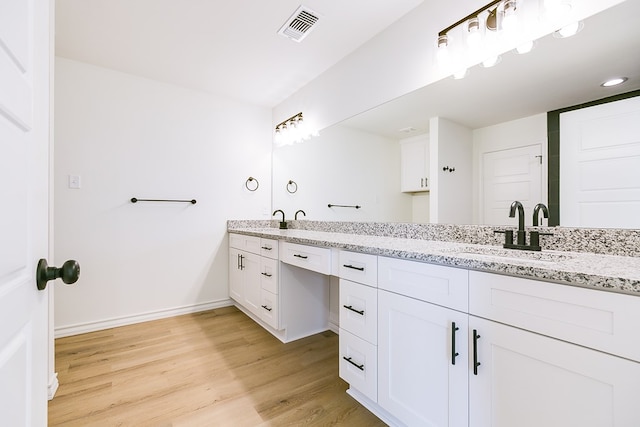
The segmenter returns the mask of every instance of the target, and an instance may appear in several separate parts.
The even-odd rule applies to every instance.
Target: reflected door
[[[482,175],[483,181],[481,198],[482,224],[493,225],[499,225],[510,224],[514,221],[508,217],[510,204],[516,200],[520,201],[523,205],[527,214],[531,213],[535,205],[541,202],[542,183],[541,144],[527,146],[482,153]],[[525,215],[525,224],[532,225],[532,215]]]

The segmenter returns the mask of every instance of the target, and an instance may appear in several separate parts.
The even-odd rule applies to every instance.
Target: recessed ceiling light
[[[602,87],[609,87],[619,85],[627,81],[629,79],[626,77],[615,77],[617,78],[613,78],[606,81],[601,84]]]

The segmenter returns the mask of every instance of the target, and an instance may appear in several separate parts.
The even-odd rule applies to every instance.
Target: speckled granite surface
[[[501,236],[494,236],[494,227],[480,226],[443,226],[436,224],[421,226],[408,224],[356,223],[320,223],[282,230],[273,227],[271,221],[228,221],[228,231],[268,238],[280,239],[295,243],[337,248],[378,255],[407,259],[503,274],[626,293],[640,296],[640,261],[637,230],[628,230],[631,238],[623,244],[608,243],[609,233],[605,230],[554,228],[554,238],[570,240],[562,246],[563,250],[544,250],[540,252],[506,250],[501,247]],[[593,236],[593,241],[583,242],[579,240]],[[576,246],[580,246],[581,251],[569,250]],[[543,249],[551,243],[542,241]],[[584,248],[594,248],[593,254]],[[298,225],[308,221],[298,221]]]

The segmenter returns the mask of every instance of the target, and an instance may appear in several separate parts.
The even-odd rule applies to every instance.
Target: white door
[[[469,427],[635,427],[640,425],[640,410],[636,400],[640,393],[640,363],[618,357],[487,320],[470,316],[468,330],[477,332],[477,351],[473,351],[473,337],[472,342],[471,372],[469,378]],[[474,362],[479,363],[474,375]]]
[[[640,96],[560,114],[560,223],[564,226],[632,228],[640,228]]]
[[[35,274],[38,258],[47,258],[48,248],[49,127],[50,0],[0,0],[0,199],[2,204],[0,210],[0,424],[8,426],[43,426],[47,425],[48,290],[38,291],[36,287]]]
[[[541,144],[482,153],[482,191],[480,197],[480,203],[482,215],[481,224],[493,225],[518,224],[513,220],[509,219],[509,207],[513,201],[518,200],[523,204],[526,213],[532,213],[525,216],[525,225],[532,225],[532,214],[533,208],[537,203],[541,203],[542,183]]]

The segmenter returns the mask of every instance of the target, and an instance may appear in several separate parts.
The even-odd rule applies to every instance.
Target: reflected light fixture
[[[299,112],[278,124],[275,128],[274,137],[274,143],[278,146],[290,145],[307,140],[316,135],[308,126],[304,120],[303,113]]]
[[[612,78],[606,81],[601,84],[602,87],[610,87],[619,85],[627,81],[629,79],[626,77],[615,77],[617,78]]]

